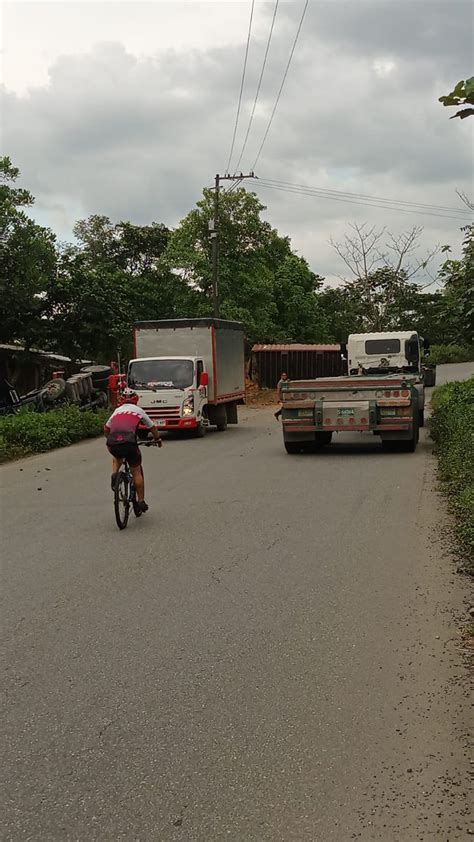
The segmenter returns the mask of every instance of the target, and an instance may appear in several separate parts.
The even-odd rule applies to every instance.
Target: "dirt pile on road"
[[[249,406],[271,406],[277,404],[277,395],[276,390],[261,388],[256,384],[246,379],[246,404]]]

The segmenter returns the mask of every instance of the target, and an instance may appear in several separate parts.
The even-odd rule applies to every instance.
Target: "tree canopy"
[[[16,187],[15,183],[19,176],[19,170],[13,166],[8,156],[0,159],[0,340],[4,342],[20,341],[28,348],[44,339],[47,326],[44,319],[46,308],[45,291],[56,272],[56,246],[54,234],[48,229],[35,224],[24,210],[34,204],[34,198],[27,190]]]
[[[136,320],[207,316],[212,314],[212,296],[210,223],[214,214],[214,194],[206,189],[202,198],[173,231],[160,222],[140,226],[124,220],[115,224],[106,216],[93,215],[75,224],[75,243],[58,244],[52,231],[37,224],[26,213],[35,200],[28,191],[17,186],[18,171],[7,157],[0,159],[0,342],[21,342],[27,348],[38,346],[74,357],[108,361],[119,351],[124,358],[131,354],[132,326]],[[221,317],[243,322],[248,342],[342,342],[351,332],[413,327],[436,343],[473,343],[474,261],[473,226],[465,227],[463,251],[459,258],[451,257],[449,245],[442,249],[447,254],[437,279],[442,289],[427,294],[420,282],[436,251],[420,256],[421,228],[396,234],[364,225],[351,227],[341,242],[332,243],[346,271],[338,287],[326,286],[323,278],[311,270],[306,260],[292,250],[289,237],[283,236],[262,217],[266,209],[255,194],[240,189],[221,192],[219,219],[220,253],[219,297]]]

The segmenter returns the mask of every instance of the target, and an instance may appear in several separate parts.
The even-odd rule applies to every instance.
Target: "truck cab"
[[[128,385],[138,393],[140,404],[158,426],[168,429],[195,429],[202,421],[203,409],[206,403],[207,376],[203,359],[189,356],[176,356],[174,357],[148,357],[132,359],[129,363],[127,378]]]
[[[384,375],[401,374],[414,375],[418,396],[419,426],[424,426],[425,393],[421,362],[422,358],[422,343],[426,349],[429,344],[421,339],[416,331],[395,331],[358,334],[349,335],[347,346],[347,366],[349,376],[364,375]]]

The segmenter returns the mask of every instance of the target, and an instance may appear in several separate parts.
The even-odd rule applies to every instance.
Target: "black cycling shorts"
[[[107,445],[109,451],[116,459],[126,459],[131,467],[136,467],[140,465],[142,461],[140,449],[137,444],[125,442],[126,443],[120,443]]]

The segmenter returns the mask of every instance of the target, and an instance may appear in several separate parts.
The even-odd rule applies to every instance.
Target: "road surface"
[[[435,490],[434,463],[426,430],[415,454],[385,454],[376,439],[355,436],[316,455],[287,456],[282,448],[281,429],[270,410],[244,410],[242,425],[200,440],[168,441],[162,450],[144,451],[150,513],[119,533],[113,518],[108,462],[102,441],[93,441],[2,467],[2,549],[3,801],[2,840],[113,840],[298,842],[336,840],[466,840],[468,832],[466,731],[468,726],[466,674],[457,630],[466,618],[466,585],[449,556],[444,505]],[[466,365],[447,372],[449,377],[469,373]]]

